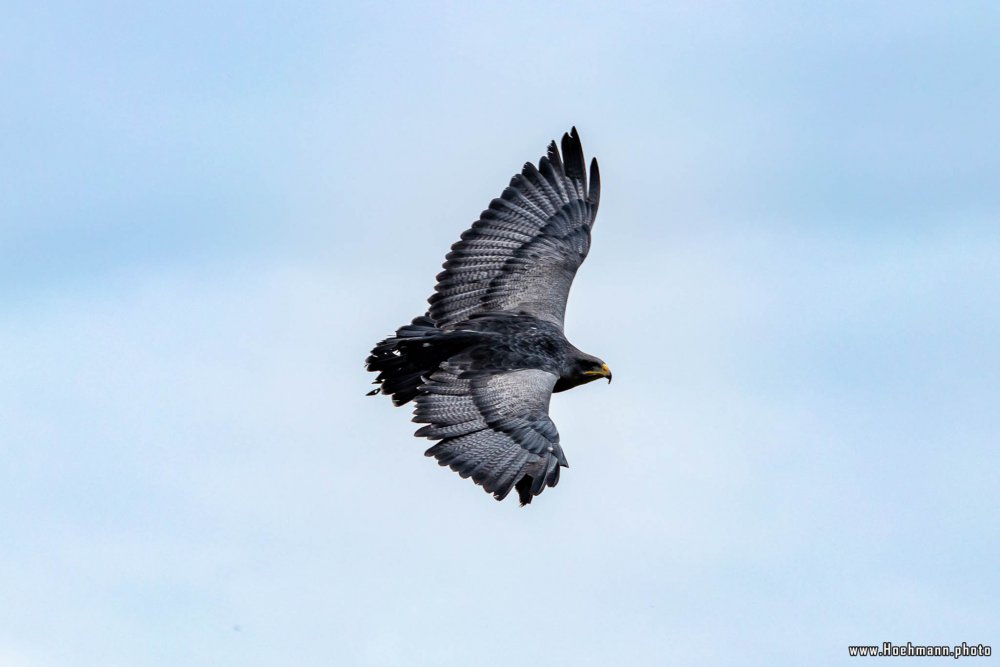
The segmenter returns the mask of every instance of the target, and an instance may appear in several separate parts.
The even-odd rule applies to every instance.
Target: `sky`
[[[1000,42],[1000,8],[992,2],[528,3],[15,3],[0,9],[0,555],[0,666],[19,667],[549,664],[554,665],[840,665],[853,644],[991,644],[1000,655],[1000,409]],[[602,167],[602,199],[590,256],[577,277],[567,310],[567,337],[614,368],[614,384],[596,383],[554,396],[551,411],[572,467],[528,508],[499,502],[425,457],[407,410],[365,395],[371,380],[362,363],[372,344],[423,311],[445,251],[522,165],[573,125]]]

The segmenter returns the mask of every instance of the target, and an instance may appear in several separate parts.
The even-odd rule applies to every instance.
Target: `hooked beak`
[[[604,362],[600,370],[584,371],[584,375],[587,375],[599,377],[606,377],[610,384],[612,378],[612,374],[611,370],[608,365]]]

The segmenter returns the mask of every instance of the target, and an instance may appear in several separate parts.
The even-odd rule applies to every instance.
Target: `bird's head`
[[[602,378],[606,378],[610,383],[612,376],[611,370],[604,361],[596,357],[577,352],[563,368],[563,372],[553,389],[556,393]]]
[[[581,366],[580,374],[582,377],[582,383],[590,382],[602,378],[606,378],[610,384],[612,377],[612,373],[607,363],[600,359],[594,359],[585,361]]]

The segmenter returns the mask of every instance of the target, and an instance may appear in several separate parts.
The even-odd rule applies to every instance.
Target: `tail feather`
[[[385,394],[391,396],[394,405],[400,406],[417,397],[426,377],[435,371],[443,361],[479,339],[479,335],[469,332],[445,332],[438,328],[433,320],[426,316],[421,316],[396,331],[395,335],[378,342],[365,362],[367,370],[379,373],[374,382],[378,386],[367,395]]]

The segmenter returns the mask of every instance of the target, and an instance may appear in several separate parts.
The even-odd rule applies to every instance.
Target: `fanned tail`
[[[372,350],[366,361],[366,370],[379,373],[373,384],[379,385],[367,395],[387,394],[391,396],[394,405],[400,406],[415,398],[420,392],[420,387],[426,378],[438,368],[442,362],[482,337],[472,332],[450,332],[439,329],[433,320],[426,316],[419,316],[410,323],[398,329],[395,335],[380,341]]]

